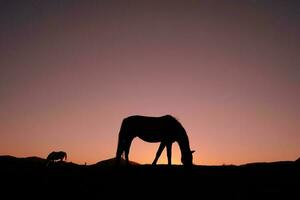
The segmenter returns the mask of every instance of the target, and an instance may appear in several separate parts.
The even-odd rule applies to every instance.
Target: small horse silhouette
[[[52,152],[48,155],[47,160],[48,162],[63,161],[64,159],[67,160],[67,153],[63,151],[60,151],[56,152],[54,151]]]
[[[116,155],[116,161],[119,165],[122,155],[124,151],[127,165],[129,162],[129,152],[132,141],[136,136],[143,140],[149,142],[161,142],[161,143],[156,154],[156,156],[152,164],[155,166],[165,146],[167,149],[168,165],[171,165],[171,150],[173,142],[177,142],[179,145],[181,153],[181,161],[184,165],[191,166],[193,157],[191,153],[195,152],[190,150],[189,140],[185,130],[181,124],[173,116],[167,115],[159,117],[155,117],[141,116],[135,115],[137,116],[130,116],[124,119],[121,126],[119,134],[118,145]]]

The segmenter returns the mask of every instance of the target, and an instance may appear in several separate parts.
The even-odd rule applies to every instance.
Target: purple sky
[[[250,0],[246,1],[66,1],[0,1],[0,154],[8,154],[18,156],[36,156],[46,157],[50,151],[63,149],[68,152],[70,161],[81,163],[93,163],[115,156],[118,132],[123,118],[135,114],[156,116],[171,114],[178,118],[188,132],[192,149],[196,150],[194,160],[195,164],[236,164],[259,161],[294,160],[300,156],[300,93],[300,24],[300,4],[295,1]],[[143,163],[151,163],[159,144],[152,144],[136,139],[133,143],[129,159]],[[173,145],[174,149],[173,163],[180,163],[180,153],[177,145]],[[165,152],[161,156],[160,163],[166,163]]]

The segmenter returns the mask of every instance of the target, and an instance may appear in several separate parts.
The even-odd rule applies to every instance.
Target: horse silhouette
[[[57,151],[59,152],[54,151],[52,152],[47,156],[47,160],[48,162],[63,161],[64,159],[67,160],[67,153],[63,151]]]
[[[136,115],[134,116],[130,116],[124,119],[121,125],[118,141],[118,145],[116,155],[116,163],[119,164],[122,156],[123,152],[125,152],[125,156],[126,164],[130,163],[129,162],[129,152],[132,141],[136,136],[143,140],[149,142],[161,142],[161,143],[156,154],[156,156],[152,164],[155,166],[165,146],[167,150],[168,165],[171,165],[171,153],[172,145],[174,142],[178,142],[181,153],[181,161],[184,165],[188,166],[192,165],[193,156],[191,154],[195,151],[191,151],[188,137],[184,128],[179,121],[177,121],[172,115],[167,115],[159,117],[155,117],[143,116]]]

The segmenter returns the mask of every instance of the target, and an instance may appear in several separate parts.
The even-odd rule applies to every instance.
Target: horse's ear
[[[193,154],[195,151],[196,150],[192,150],[191,153]]]

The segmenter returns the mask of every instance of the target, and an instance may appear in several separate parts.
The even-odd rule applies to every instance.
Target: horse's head
[[[186,153],[182,155],[181,162],[184,164],[182,165],[188,166],[192,166],[193,164],[193,153],[196,151],[190,151],[186,152]]]

